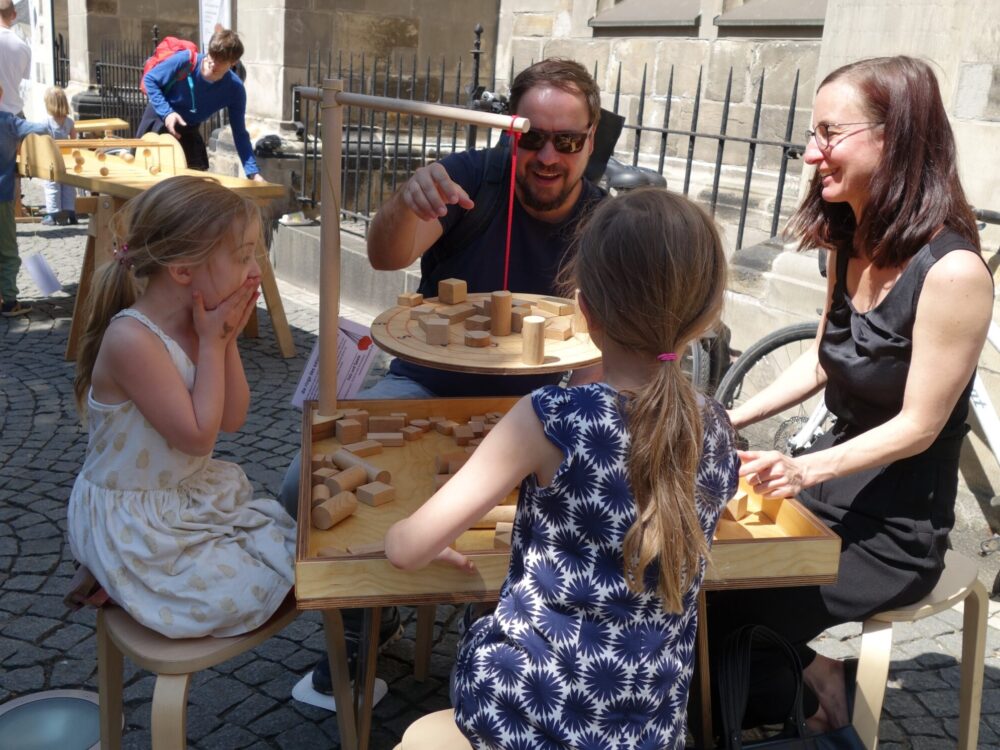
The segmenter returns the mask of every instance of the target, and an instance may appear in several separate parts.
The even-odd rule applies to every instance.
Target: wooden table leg
[[[273,268],[266,253],[261,253],[258,259],[261,270],[261,287],[278,343],[279,349],[283,357],[290,358],[295,356],[295,348],[274,275]]]
[[[337,720],[340,733],[341,747],[345,750],[354,750],[359,747],[354,699],[348,665],[343,620],[339,610],[323,610],[323,617],[327,649],[334,695],[337,707]]]
[[[75,360],[78,342],[86,326],[87,320],[89,296],[95,271],[103,264],[113,259],[113,252],[110,222],[115,212],[124,204],[124,200],[105,195],[97,197],[96,206],[96,213],[92,214],[88,227],[88,234],[69,333],[65,356],[66,360]]]
[[[356,680],[361,681],[360,689],[356,689],[358,728],[358,750],[367,750],[369,741],[372,721],[373,698],[381,617],[381,607],[365,608],[361,643],[359,644],[357,673]]]
[[[436,611],[436,605],[421,605],[417,607],[417,618],[414,661],[414,678],[421,683],[426,680],[429,670],[430,653],[433,639],[433,633]]]
[[[703,748],[712,748],[713,733],[710,672],[708,640],[708,630],[706,596],[704,589],[699,591],[697,604],[698,610],[698,626],[696,639],[699,689],[700,693],[700,716],[701,720],[699,746]]]
[[[85,311],[95,268],[95,238],[89,235],[87,238],[73,310],[65,353],[65,360],[75,361],[77,346],[85,326]]]

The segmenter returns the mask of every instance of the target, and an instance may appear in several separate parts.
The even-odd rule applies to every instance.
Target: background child
[[[453,686],[457,724],[476,747],[673,747],[684,739],[686,699],[693,667],[697,599],[712,535],[721,510],[736,489],[738,464],[733,432],[720,405],[697,394],[680,368],[677,354],[718,319],[726,280],[726,261],[712,219],[685,198],[659,190],[643,190],[602,202],[585,226],[567,273],[603,358],[603,382],[562,389],[549,385],[522,399],[489,434],[459,473],[410,517],[394,525],[386,535],[386,555],[397,567],[416,568],[438,559],[473,570],[471,561],[447,545],[521,481],[509,570],[495,612],[472,623],[460,643]]]
[[[170,637],[229,636],[252,630],[268,619],[290,590],[293,580],[294,523],[274,499],[253,499],[251,486],[240,467],[210,458],[219,430],[235,431],[244,423],[250,394],[235,340],[257,300],[260,271],[255,258],[261,242],[260,216],[255,204],[206,178],[184,176],[167,179],[129,202],[116,217],[116,262],[106,264],[96,279],[87,329],[81,342],[75,387],[79,407],[85,406],[90,435],[86,459],[72,491],[68,512],[68,535],[74,557],[89,569],[114,600],[139,622]],[[137,281],[146,281],[140,295]]]
[[[16,178],[16,155],[21,141],[30,133],[45,134],[48,127],[42,123],[32,123],[7,112],[0,111],[0,301],[0,314],[8,318],[29,313],[31,308],[20,303],[18,299],[17,275],[21,265],[21,260],[18,253],[14,207]],[[0,86],[0,101],[3,97],[3,90]]]
[[[71,224],[78,224],[75,212],[75,190],[73,186],[45,180],[46,215],[42,218],[42,224],[49,225],[65,222]],[[46,90],[44,100],[49,117],[47,122],[49,133],[54,139],[77,138],[73,118],[69,116],[69,105],[65,92],[61,87],[53,86]]]

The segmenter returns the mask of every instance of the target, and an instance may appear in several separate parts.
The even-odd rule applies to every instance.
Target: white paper
[[[201,49],[205,51],[217,24],[226,29],[232,28],[230,0],[199,0],[199,14],[201,38]]]
[[[339,323],[337,361],[337,400],[353,398],[359,391],[367,375],[379,350],[372,341],[367,327],[341,317]],[[301,410],[305,401],[319,399],[318,339],[313,347],[292,399],[292,405]]]
[[[61,291],[62,287],[52,268],[41,254],[35,253],[25,254],[23,260],[24,264],[33,282],[43,296],[48,296]]]

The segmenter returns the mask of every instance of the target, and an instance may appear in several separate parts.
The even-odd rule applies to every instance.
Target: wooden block
[[[430,429],[431,425],[430,421],[428,419],[424,419],[418,418],[410,421],[410,426],[418,427],[422,432],[426,432]]]
[[[413,307],[420,306],[423,302],[423,295],[415,292],[404,293],[397,296],[397,306]]]
[[[363,457],[378,454],[382,452],[382,445],[376,441],[368,440],[349,444],[342,447],[343,449],[357,456]]]
[[[447,323],[447,320],[436,314],[424,316],[418,319],[418,323],[420,330],[426,335],[429,321],[443,321]]]
[[[380,540],[376,542],[362,543],[352,544],[348,546],[348,552],[352,555],[364,555],[369,554],[384,553],[384,540]]]
[[[437,308],[432,304],[422,304],[409,310],[409,316],[411,320],[418,320],[425,316],[434,314]]]
[[[435,429],[440,433],[446,435],[452,435],[454,429],[459,425],[455,422],[447,419],[442,422],[440,422],[435,425]]]
[[[373,482],[359,486],[356,491],[357,498],[360,502],[370,506],[376,507],[391,501],[395,500],[395,489],[392,485],[379,482]]]
[[[564,300],[551,297],[542,297],[537,303],[540,308],[559,316],[568,315],[574,313],[574,305]]]
[[[332,496],[340,493],[353,491],[359,486],[368,482],[367,474],[364,468],[360,466],[351,466],[325,481],[325,485],[329,490]]]
[[[574,334],[585,333],[589,333],[589,327],[585,316],[584,316],[579,304],[579,291],[577,291],[575,297],[574,310],[572,318],[572,328]]]
[[[748,511],[747,509],[748,499],[747,493],[738,491],[735,497],[727,503],[723,511],[723,518],[733,521],[739,521],[747,515]]]
[[[348,556],[349,554],[346,548],[332,547],[324,547],[317,550],[316,556],[320,558],[327,558]]]
[[[473,439],[474,435],[471,428],[467,425],[460,425],[455,427],[453,433],[454,438],[457,444],[461,446],[467,445],[471,439]]]
[[[436,311],[437,316],[445,318],[449,324],[456,324],[476,314],[476,308],[472,305],[468,303],[461,303],[459,304],[439,307]]]
[[[392,417],[402,418],[402,426],[406,426],[409,422],[409,416],[407,412],[393,412],[388,415]]]
[[[448,305],[454,305],[464,302],[467,298],[467,285],[465,281],[457,278],[450,278],[438,282],[438,298],[441,303]]]
[[[518,333],[522,332],[523,323],[523,319],[527,316],[531,314],[530,308],[514,308],[511,313],[511,332]]]
[[[388,415],[374,415],[369,418],[369,432],[394,432],[398,431],[406,424],[406,420],[405,416]]]
[[[499,549],[509,549],[511,545],[513,523],[503,522],[497,522],[494,537],[494,548]]]
[[[313,484],[323,484],[329,478],[338,473],[337,469],[330,466],[324,466],[312,472]]]
[[[430,416],[427,421],[428,421],[432,428],[436,428],[437,424],[447,421],[447,418],[442,416]]]
[[[354,494],[350,492],[343,492],[334,496],[312,509],[311,517],[313,525],[318,529],[325,530],[348,517],[356,511],[358,503]]]
[[[464,340],[465,346],[475,348],[484,348],[490,346],[491,342],[491,336],[489,331],[473,330],[465,331]]]
[[[435,473],[440,474],[449,474],[454,473],[468,460],[469,454],[464,451],[451,451],[444,454],[440,454],[435,457]],[[451,468],[452,462],[457,462],[455,468]]]
[[[481,437],[474,437],[469,441],[468,445],[474,447],[480,445],[484,439]]]
[[[543,317],[533,315],[523,318],[522,341],[522,360],[525,364],[534,365],[542,364],[544,360],[544,343],[545,321]]]
[[[344,449],[341,449],[332,454],[332,459],[335,464],[342,469],[346,469],[352,466],[362,466],[366,471],[369,482],[378,481],[386,483],[391,483],[391,474],[387,469],[383,469],[374,465],[360,457]]]
[[[313,486],[311,494],[311,507],[315,507],[328,499],[332,496],[328,487],[324,484],[318,484]]]
[[[478,315],[489,318],[490,314],[490,301],[487,297],[474,303]]]
[[[404,440],[408,442],[416,440],[421,438],[424,431],[420,428],[414,425],[402,427],[400,431],[403,435]]]
[[[470,420],[468,424],[472,432],[475,437],[480,437],[484,434],[485,430],[485,423],[482,421],[474,421]]]
[[[435,474],[434,477],[434,488],[436,492],[441,489],[453,475],[449,474]]]
[[[314,416],[311,432],[312,437],[314,441],[326,439],[334,436],[336,428],[336,421],[344,416],[340,413],[335,415],[327,416]]]
[[[425,331],[426,343],[432,345],[447,346],[449,343],[449,325],[447,319],[435,317],[427,319]]]
[[[493,336],[508,336],[511,332],[512,296],[510,292],[505,290],[492,292],[490,310],[491,326],[490,331]]]
[[[494,528],[498,522],[513,523],[516,512],[516,505],[498,505],[489,511],[481,518],[472,524],[471,528]]]
[[[369,432],[366,439],[375,441],[379,443],[384,447],[400,447],[404,445],[404,435],[400,432]]]
[[[361,423],[357,420],[344,418],[336,422],[336,440],[342,444],[351,444],[362,440],[364,436]]]
[[[321,468],[332,468],[332,463],[328,455],[320,453],[321,454],[314,454],[311,459],[311,471],[314,472]]]
[[[358,421],[361,425],[363,434],[369,432],[369,413],[367,410],[353,409],[349,409],[344,411],[344,417]]]
[[[569,339],[572,335],[572,319],[567,317],[560,317],[549,320],[546,324],[544,331],[545,338],[561,341]]]
[[[547,320],[552,318],[559,317],[554,314],[548,311],[536,304],[530,307],[531,315],[541,317]]]
[[[489,331],[491,323],[489,316],[480,315],[473,315],[465,319],[464,324],[466,330],[475,331]]]

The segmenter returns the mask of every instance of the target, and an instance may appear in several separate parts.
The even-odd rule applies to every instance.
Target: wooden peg
[[[315,507],[327,500],[332,496],[328,487],[324,484],[319,484],[312,487],[311,500],[311,507]]]
[[[492,292],[491,297],[490,311],[491,325],[490,331],[493,336],[508,336],[511,332],[511,324],[512,296],[510,292],[505,290]]]
[[[391,474],[387,469],[383,469],[374,465],[360,457],[344,449],[340,449],[331,455],[333,462],[340,468],[345,470],[353,466],[360,466],[365,469],[369,482],[378,481],[386,483],[391,483]]]
[[[545,319],[539,316],[532,315],[523,318],[522,341],[523,346],[522,353],[522,361],[526,364],[535,365],[542,364],[544,360],[544,343]]]
[[[463,302],[467,299],[467,285],[465,281],[457,278],[450,278],[438,282],[438,296],[439,302],[448,305],[454,305]]]
[[[102,166],[99,170],[100,175],[105,177],[109,175],[109,170],[107,166]]]
[[[134,161],[135,157],[131,152],[126,152],[122,154],[121,153],[120,158],[127,163],[131,164]]]
[[[354,494],[350,492],[343,492],[334,496],[312,509],[311,517],[313,525],[318,529],[325,530],[348,517],[356,511],[358,503]]]

